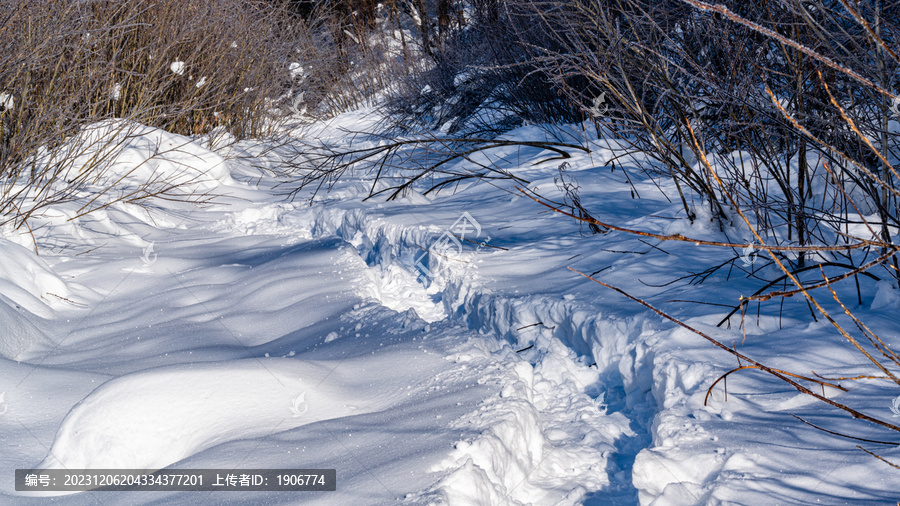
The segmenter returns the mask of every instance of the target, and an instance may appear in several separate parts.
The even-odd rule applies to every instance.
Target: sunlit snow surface
[[[727,403],[719,386],[705,407],[706,388],[736,363],[729,356],[565,267],[591,274],[662,306],[727,343],[744,339],[739,330],[714,327],[728,309],[676,301],[693,300],[727,305],[758,288],[744,277],[716,275],[701,285],[667,284],[683,270],[724,261],[720,252],[683,244],[659,244],[620,234],[592,235],[567,218],[549,212],[508,185],[470,184],[461,191],[361,202],[369,190],[363,174],[351,175],[313,201],[286,201],[272,178],[257,168],[268,163],[249,142],[210,149],[208,139],[189,139],[150,129],[131,139],[109,175],[186,177],[217,196],[217,204],[201,208],[157,200],[149,211],[123,202],[76,219],[77,204],[59,205],[36,217],[33,234],[6,229],[0,247],[0,502],[28,504],[48,501],[13,491],[14,468],[335,468],[338,491],[307,493],[77,493],[53,498],[60,504],[222,503],[273,504],[795,504],[890,501],[900,489],[900,474],[845,442],[799,424],[789,413],[810,417],[839,431],[849,419],[753,371],[729,378]],[[591,154],[576,154],[565,171],[582,186],[582,201],[597,217],[632,227],[711,238],[719,231],[701,220],[691,225],[633,165],[612,172],[604,166],[616,147],[594,141]],[[801,353],[822,375],[840,371],[847,352],[823,324],[810,323],[804,303],[760,315],[748,328],[743,350],[760,358]],[[534,188],[557,198],[558,162],[532,165],[542,154],[533,148],[491,152],[491,161],[509,165]],[[858,310],[888,339],[896,340],[897,293],[880,285]],[[421,257],[465,216],[480,232],[448,256]],[[334,144],[371,120],[356,112],[304,133]],[[872,412],[889,419],[892,397],[851,390],[846,398],[869,398]],[[547,131],[528,126],[509,135],[521,139],[547,138]],[[898,449],[877,448],[885,458],[900,457]],[[99,125],[96,135],[109,135],[109,125]],[[561,140],[585,135],[573,128]],[[791,361],[780,357],[776,366],[789,369]]]

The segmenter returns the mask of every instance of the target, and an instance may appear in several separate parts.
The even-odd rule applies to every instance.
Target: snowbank
[[[164,367],[117,377],[100,386],[72,409],[63,422],[48,455],[38,468],[102,469],[160,469],[215,445],[238,439],[258,437],[329,419],[371,412],[389,407],[392,395],[389,384],[371,382],[351,374],[354,363],[323,363],[286,359],[263,359]],[[389,382],[390,363],[372,373]]]
[[[221,185],[235,185],[222,156],[206,148],[191,138],[132,122],[121,120],[106,120],[84,127],[79,134],[67,140],[63,146],[55,151],[48,162],[64,164],[71,167],[67,174],[67,179],[71,179],[86,170],[92,170],[91,183],[97,187],[139,185],[155,181],[199,191],[213,189]]]

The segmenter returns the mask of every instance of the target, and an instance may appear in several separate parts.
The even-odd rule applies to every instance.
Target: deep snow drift
[[[722,262],[721,253],[687,244],[661,244],[622,234],[592,234],[507,186],[471,182],[434,196],[411,193],[396,201],[361,201],[369,191],[364,174],[350,175],[311,202],[287,202],[262,167],[270,162],[248,143],[220,146],[149,129],[126,140],[127,148],[107,173],[141,179],[182,174],[217,199],[206,208],[157,200],[149,209],[123,203],[77,218],[76,203],[53,207],[37,217],[32,234],[6,229],[0,244],[0,424],[3,502],[38,503],[46,500],[13,491],[13,469],[34,467],[101,468],[336,468],[337,492],[228,494],[227,500],[251,503],[372,504],[738,504],[887,501],[900,490],[900,474],[846,442],[801,425],[791,412],[840,430],[847,418],[755,372],[729,377],[727,402],[719,386],[704,407],[707,388],[734,364],[732,358],[633,303],[566,268],[594,274],[759,357],[780,357],[779,368],[792,368],[784,358],[799,349],[823,376],[839,371],[846,352],[821,323],[809,323],[805,303],[786,304],[781,315],[768,308],[746,330],[715,327],[738,297],[759,288],[745,276],[717,274],[699,285],[670,280],[705,262]],[[632,164],[614,172],[605,167],[616,145],[594,140],[589,154],[575,154],[564,171],[581,185],[583,205],[601,217],[631,227],[715,238],[719,229],[700,220],[691,225]],[[513,168],[534,189],[553,195],[559,163],[532,164],[541,151],[511,147],[478,156]],[[61,504],[211,502],[226,500],[212,493],[88,492],[55,497]],[[883,335],[895,340],[898,297],[888,285],[857,309]],[[364,130],[372,120],[358,112],[305,132],[328,143],[341,143],[344,125]],[[873,411],[889,418],[892,398],[852,389],[846,396],[868,396]],[[546,139],[546,130],[528,126],[511,133],[509,138]],[[467,241],[446,240],[463,225]],[[900,451],[891,447],[878,453],[897,460]]]

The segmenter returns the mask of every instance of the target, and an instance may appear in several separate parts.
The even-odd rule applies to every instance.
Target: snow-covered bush
[[[530,46],[531,52],[559,91],[575,103],[602,129],[630,143],[633,150],[658,162],[644,167],[656,177],[675,178],[686,215],[693,220],[701,204],[723,225],[734,221],[737,208],[746,211],[764,240],[784,245],[847,244],[849,230],[866,220],[876,238],[891,243],[900,222],[897,163],[900,158],[893,90],[900,65],[895,41],[900,32],[900,6],[865,0],[848,7],[837,1],[731,1],[719,7],[697,0],[668,1],[628,0],[611,4],[595,0],[542,2],[536,1],[510,3],[507,10],[510,20],[522,15],[538,22],[556,46]],[[869,248],[819,255],[805,251],[782,258],[794,269],[803,268],[810,260],[857,265],[874,250]],[[595,113],[599,96],[603,99],[602,114]],[[886,274],[900,280],[897,268]]]
[[[66,161],[52,154],[87,125],[114,118],[128,120],[120,124],[141,124],[184,135],[201,135],[219,127],[239,138],[267,135],[273,124],[267,99],[281,95],[291,84],[286,62],[297,46],[297,33],[291,15],[264,2],[232,0],[200,0],[196,1],[156,0],[70,2],[65,0],[0,0],[0,90],[4,109],[0,113],[0,222],[22,226],[27,218],[21,201],[29,185],[54,181],[54,193],[41,193],[43,201],[72,199],[78,193],[81,177],[65,182],[53,179],[67,169],[39,163],[44,160]]]
[[[845,371],[861,368],[871,373],[827,378],[818,375],[806,349],[785,352],[796,365],[793,371],[779,370],[743,355],[737,342],[727,345],[621,289],[607,285],[737,357],[740,366],[719,378],[743,369],[760,370],[864,423],[858,434],[836,434],[871,443],[878,430],[900,432],[900,425],[878,413],[865,398],[835,398],[824,393],[825,385],[846,391],[848,384],[892,393],[900,383],[900,356],[895,332],[875,332],[853,313],[874,295],[872,285],[859,282],[863,275],[881,280],[878,293],[900,283],[897,257],[900,253],[900,153],[897,84],[900,66],[900,5],[895,2],[827,0],[706,0],[539,1],[517,2],[519,10],[545,13],[540,22],[564,50],[533,49],[559,90],[590,113],[597,109],[596,96],[606,99],[602,114],[592,114],[599,130],[616,136],[642,158],[648,175],[674,179],[686,216],[693,220],[718,221],[721,237],[704,244],[722,249],[732,259],[686,276],[703,280],[723,268],[738,269],[760,282],[759,290],[734,301],[734,309],[718,324],[754,325],[745,317],[748,308],[779,314],[786,299],[795,295],[805,301],[812,319],[832,327],[835,339],[849,350],[839,361]],[[653,236],[664,241],[688,241],[702,246],[704,241],[674,233]],[[751,254],[755,247],[764,261],[745,261],[742,268],[735,261]],[[572,76],[583,76],[590,84],[585,89],[569,86]],[[599,226],[616,226],[599,218],[579,218]],[[726,232],[741,228],[749,239],[739,240]],[[838,283],[849,283],[854,296],[850,301],[845,288]],[[646,236],[647,230],[620,230]]]

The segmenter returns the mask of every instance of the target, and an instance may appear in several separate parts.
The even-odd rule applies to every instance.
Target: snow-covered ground
[[[210,150],[207,142],[147,129],[119,158],[109,174],[185,176],[217,196],[214,205],[200,207],[159,200],[148,210],[124,202],[79,218],[75,202],[49,208],[31,224],[34,231],[5,229],[0,250],[0,501],[24,505],[48,501],[13,490],[14,468],[335,468],[337,492],[132,493],[88,492],[53,497],[61,504],[263,503],[268,504],[784,504],[886,502],[900,494],[900,473],[856,448],[857,443],[824,434],[798,422],[791,414],[871,439],[892,438],[883,431],[853,432],[850,418],[752,369],[729,376],[727,402],[720,383],[705,406],[706,390],[721,374],[737,366],[732,357],[638,305],[566,268],[591,274],[665,309],[691,325],[776,367],[790,370],[800,362],[823,375],[847,375],[847,347],[822,323],[811,322],[806,304],[796,300],[749,317],[745,339],[737,326],[715,328],[734,303],[761,286],[738,269],[718,271],[699,285],[676,277],[729,260],[718,250],[681,243],[662,243],[620,233],[597,234],[525,197],[510,184],[474,182],[428,197],[413,192],[396,201],[362,200],[368,193],[365,174],[350,174],[313,201],[287,201],[249,142]],[[717,227],[701,219],[691,225],[673,203],[632,162],[606,168],[615,146],[593,140],[591,154],[573,154],[564,173],[580,185],[583,204],[597,216],[624,226],[711,238],[723,237]],[[547,153],[512,146],[482,155],[511,168],[537,191],[558,198],[559,162],[531,165]],[[886,284],[855,308],[889,342],[897,343],[897,294]],[[873,414],[890,419],[892,396],[864,385],[828,395],[864,399]],[[357,112],[306,132],[330,143],[341,142],[344,127],[364,128],[369,120]],[[522,140],[547,139],[548,131],[528,126],[508,135]],[[900,461],[900,449],[884,445],[869,448]],[[158,146],[172,146],[149,164],[140,164]]]

